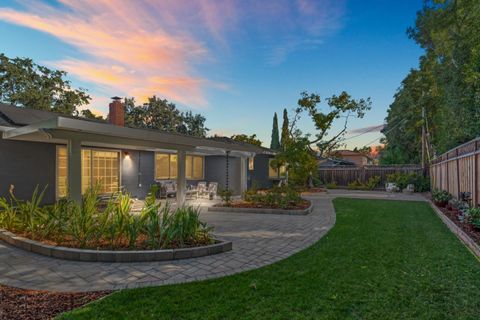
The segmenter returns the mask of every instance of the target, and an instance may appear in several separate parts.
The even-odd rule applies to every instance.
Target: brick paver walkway
[[[335,224],[335,216],[331,199],[337,196],[417,200],[421,197],[398,195],[392,196],[385,193],[366,193],[334,191],[327,195],[310,197],[314,203],[314,212],[305,216],[294,216],[208,212],[202,212],[202,218],[215,227],[215,235],[233,241],[233,250],[229,252],[200,258],[161,262],[125,263],[75,262],[46,257],[21,250],[0,242],[0,283],[5,285],[30,289],[58,291],[79,291],[110,290],[186,282],[218,277],[260,267],[278,261],[291,255],[314,243],[325,234]]]

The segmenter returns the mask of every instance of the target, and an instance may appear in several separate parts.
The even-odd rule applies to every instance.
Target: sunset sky
[[[413,24],[416,12],[423,5],[421,0],[392,1],[378,0],[315,0],[264,1],[244,0],[43,0],[0,0],[0,25],[1,51],[10,57],[18,56],[31,58],[38,63],[67,71],[74,85],[86,88],[93,99],[90,109],[106,114],[110,96],[133,96],[140,102],[154,94],[175,102],[182,110],[191,110],[205,114],[210,132],[224,135],[256,133],[265,144],[269,145],[273,112],[278,111],[280,118],[284,107],[290,109],[294,107],[301,91],[305,90],[318,93],[324,98],[345,90],[357,98],[372,97],[373,107],[364,119],[352,121],[348,137],[356,136],[366,128],[382,124],[388,107],[399,84],[410,68],[416,67],[421,50],[405,34],[406,29]],[[348,147],[362,146],[381,136],[378,130],[347,140]],[[305,119],[302,124],[305,131],[311,130],[311,124]]]

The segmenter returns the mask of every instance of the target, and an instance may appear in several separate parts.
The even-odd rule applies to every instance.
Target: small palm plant
[[[34,191],[30,200],[23,201],[16,198],[15,197],[12,190],[10,194],[15,204],[20,222],[23,227],[23,230],[32,236],[32,238],[36,238],[39,233],[41,229],[41,222],[45,220],[44,215],[45,215],[45,211],[40,205],[42,201],[45,191],[47,187],[45,187],[40,193],[38,184],[34,190]]]
[[[86,193],[85,193],[81,204],[74,202],[71,209],[71,217],[69,225],[68,232],[77,243],[80,248],[85,248],[95,237],[97,224],[96,223],[96,218],[98,214],[99,198],[98,199],[99,186],[87,189]]]

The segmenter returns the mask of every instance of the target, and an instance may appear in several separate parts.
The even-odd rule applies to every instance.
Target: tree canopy
[[[280,144],[282,149],[285,149],[286,146],[289,142],[289,135],[290,137],[289,130],[289,125],[288,112],[286,108],[283,111],[283,119],[281,135],[281,139]]]
[[[245,134],[240,134],[236,135],[230,136],[232,137],[230,138],[236,141],[244,142],[259,146],[263,145],[262,144],[262,141],[258,139],[256,134],[253,134],[249,136]]]
[[[293,111],[293,115],[290,120],[285,109],[284,112],[284,120],[282,128],[282,149],[276,157],[273,166],[278,167],[282,165],[286,165],[290,184],[291,183],[304,186],[312,183],[312,177],[317,168],[317,154],[324,156],[331,153],[334,149],[339,147],[342,143],[342,138],[347,130],[349,120],[354,117],[362,118],[371,107],[371,103],[370,98],[364,99],[353,99],[349,94],[344,91],[338,95],[334,95],[326,99],[326,107],[320,106],[321,98],[318,94],[312,93],[302,92],[300,98],[297,103],[297,107]],[[304,133],[299,127],[299,120],[306,113],[313,123],[316,130],[314,134]],[[342,121],[342,126],[339,131],[332,133],[330,131],[335,120]]]
[[[180,133],[200,137],[206,137],[207,133],[209,129],[205,127],[206,118],[199,114],[194,114],[190,111],[182,112],[178,109],[174,103],[170,102],[165,99],[161,99],[155,96],[148,98],[148,102],[142,105],[136,105],[134,98],[126,98],[124,102],[125,104],[125,121],[127,126],[140,128],[155,129],[169,132]]]
[[[273,121],[271,137],[271,140],[270,149],[275,150],[279,150],[280,148],[279,134],[278,123],[278,119],[276,111],[274,114]]]
[[[480,135],[480,43],[480,2],[476,0],[426,0],[423,9],[417,13],[415,25],[407,30],[408,36],[424,49],[424,53],[420,58],[418,68],[411,70],[402,82],[389,109],[384,132],[386,137],[383,142],[386,146],[381,155],[381,163],[420,163],[422,124],[427,128],[427,156],[432,157]],[[422,108],[425,108],[425,121],[422,120]]]
[[[350,118],[363,118],[366,112],[371,109],[371,102],[370,98],[364,99],[353,99],[347,92],[343,91],[338,95],[333,95],[326,99],[327,108],[322,108],[318,105],[321,103],[321,98],[318,94],[312,93],[302,92],[301,97],[298,101],[298,106],[294,109],[294,113],[290,123],[290,139],[297,139],[300,137],[306,137],[307,145],[312,151],[316,148],[318,153],[323,156],[328,154],[342,144],[342,139],[347,130]],[[315,134],[304,134],[298,127],[298,122],[304,113],[308,115],[312,121],[316,130]],[[330,132],[335,121],[342,122],[341,129],[336,132]]]
[[[91,99],[84,89],[72,89],[70,81],[65,80],[66,72],[58,70],[53,70],[35,63],[31,59],[25,58],[10,58],[0,52],[0,101],[5,103],[28,108],[50,111],[70,115],[78,115],[77,108],[88,104]]]

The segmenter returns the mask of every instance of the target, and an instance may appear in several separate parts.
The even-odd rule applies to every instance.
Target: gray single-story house
[[[167,180],[176,181],[177,187],[176,197],[179,204],[184,203],[186,189],[200,181],[217,182],[220,189],[228,188],[235,195],[241,195],[253,182],[259,187],[269,187],[281,178],[281,172],[270,167],[269,163],[276,154],[272,150],[246,143],[237,142],[227,138],[201,138],[153,130],[124,127],[124,107],[118,97],[109,105],[109,121],[105,122],[67,116],[46,111],[28,109],[0,103],[0,196],[7,197],[12,184],[17,198],[29,199],[37,185],[41,188],[48,186],[44,198],[44,203],[52,203],[56,200],[66,196],[78,201],[89,187],[100,181],[103,193],[108,194],[124,189],[134,197],[141,199],[147,194],[152,184]]]

